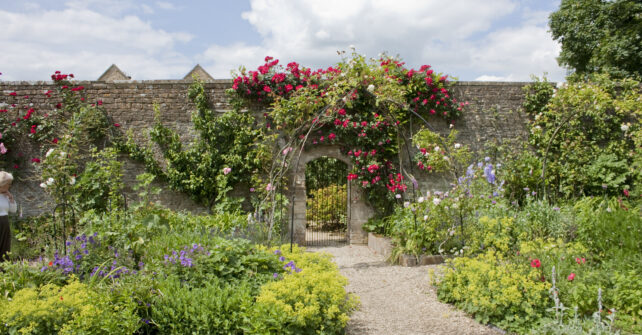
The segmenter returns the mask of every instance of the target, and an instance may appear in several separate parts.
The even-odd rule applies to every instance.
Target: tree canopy
[[[549,20],[550,28],[553,38],[561,43],[562,49],[557,61],[580,75],[604,71],[616,77],[642,77],[642,2],[638,0],[562,0],[559,9],[551,14]]]

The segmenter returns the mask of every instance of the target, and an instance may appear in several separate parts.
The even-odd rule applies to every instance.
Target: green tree
[[[549,25],[553,38],[561,43],[562,47],[558,62],[580,74],[586,74],[605,71],[615,77],[642,77],[642,3],[638,0],[562,0],[559,9],[550,15]]]

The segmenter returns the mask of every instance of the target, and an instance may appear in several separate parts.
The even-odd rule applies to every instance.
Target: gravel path
[[[480,324],[462,312],[449,305],[438,301],[435,290],[430,286],[428,271],[433,266],[405,267],[388,265],[382,256],[374,254],[367,246],[348,245],[340,247],[308,248],[308,250],[326,252],[334,255],[334,260],[341,272],[349,281],[347,291],[360,296],[361,308],[353,313],[345,334],[382,334],[389,335],[434,334],[501,334],[503,333]]]

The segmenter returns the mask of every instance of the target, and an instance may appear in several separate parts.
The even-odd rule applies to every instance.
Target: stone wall
[[[154,104],[159,105],[162,121],[186,138],[193,136],[190,118],[195,107],[189,100],[187,94],[190,82],[183,80],[161,81],[80,82],[76,84],[84,86],[88,101],[102,100],[103,106],[116,123],[120,124],[123,131],[133,130],[135,136],[142,139],[146,129],[150,127],[154,120]],[[527,135],[525,126],[526,118],[520,109],[524,96],[521,88],[528,83],[483,82],[458,82],[452,93],[459,101],[469,101],[470,105],[462,119],[456,121],[456,127],[460,132],[460,142],[470,145],[476,151],[482,150],[487,143],[500,142],[507,139],[524,140]],[[43,112],[54,107],[43,92],[56,88],[52,82],[0,82],[0,91],[4,97],[0,101],[8,104],[17,103],[24,104],[24,96],[29,96],[28,100],[38,112]],[[48,210],[42,206],[44,193],[37,186],[39,181],[17,180],[13,189],[23,206],[25,215],[33,215]],[[231,87],[231,80],[215,80],[204,84],[214,110],[224,112],[230,108],[225,95],[225,90]],[[166,190],[158,200],[162,203],[179,210],[184,209],[197,212],[205,209],[189,200],[185,195]],[[449,180],[443,176],[416,173],[422,190],[444,189],[448,187]],[[134,184],[136,175],[144,170],[140,164],[130,161],[126,163],[125,184],[129,186]],[[427,120],[439,133],[447,134],[449,128],[445,121],[437,118],[432,118]],[[354,217],[358,217],[361,223],[365,221],[369,215],[367,208],[363,208],[364,213],[350,213]],[[423,123],[416,118],[413,125],[416,130]],[[13,91],[17,92],[17,96],[8,96]],[[362,236],[354,237],[361,240]]]

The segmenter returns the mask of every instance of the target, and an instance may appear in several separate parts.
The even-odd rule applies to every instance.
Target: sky
[[[556,64],[560,46],[551,36],[547,26],[549,14],[559,7],[560,0],[251,0],[163,0],[68,0],[64,1],[42,0],[0,0],[0,81],[47,80],[54,71],[74,74],[78,80],[95,80],[113,63],[134,80],[181,79],[198,63],[215,79],[228,79],[241,65],[251,70],[262,64],[265,56],[274,56],[284,64],[294,61],[311,69],[326,68],[342,60],[336,51],[353,49],[369,58],[378,58],[379,54],[398,55],[412,69],[427,64],[437,71],[464,81],[530,81],[532,75],[545,76],[553,81],[563,81],[567,71]]]

